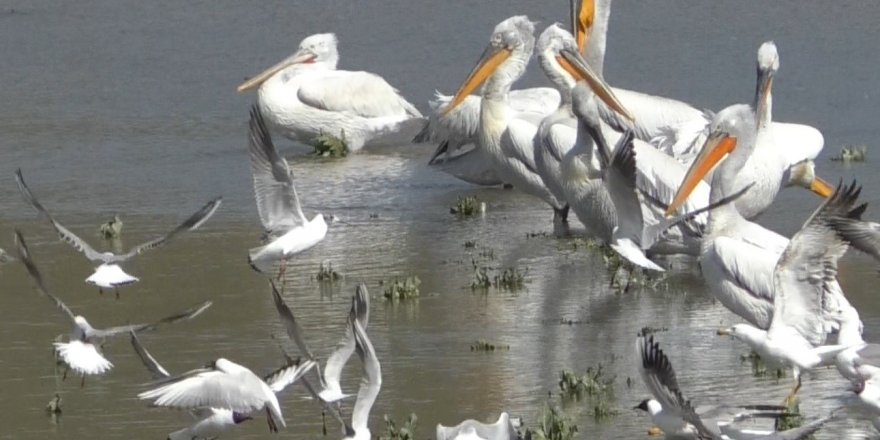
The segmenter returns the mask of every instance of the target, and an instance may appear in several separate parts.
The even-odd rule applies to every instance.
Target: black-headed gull
[[[105,289],[115,289],[117,299],[119,295],[118,287],[136,283],[140,279],[125,272],[120,266],[134,257],[148,250],[156,248],[166,243],[181,232],[195,230],[208,220],[219,207],[223,199],[219,197],[212,200],[174,229],[166,234],[158,238],[134,247],[125,254],[115,254],[111,252],[98,252],[86,242],[55,220],[49,212],[39,203],[25,183],[19,168],[16,172],[16,178],[20,190],[26,201],[49,220],[62,239],[84,254],[92,263],[99,264],[94,273],[85,280],[88,283],[98,286],[101,293]]]

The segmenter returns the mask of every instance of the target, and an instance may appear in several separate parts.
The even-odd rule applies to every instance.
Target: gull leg
[[[787,408],[793,405],[796,400],[796,396],[798,392],[801,387],[801,378],[799,374],[797,376],[797,383],[792,389],[789,394],[783,402],[783,406]]]
[[[103,295],[103,290],[100,286],[99,289],[99,295]]]
[[[278,431],[277,427],[274,421],[268,408],[266,408],[267,420],[269,427],[270,432],[277,433]]]
[[[81,383],[80,385],[82,389],[84,387],[85,375],[82,375],[81,379]]]
[[[120,296],[119,291],[117,286],[115,289],[115,299],[118,300],[119,300]]]
[[[69,368],[67,368],[66,365],[62,376],[62,381],[65,381],[69,370]]]
[[[326,418],[325,417],[326,412],[322,405],[322,430],[323,436],[327,436]]]
[[[277,280],[283,280],[284,275],[286,268],[286,258],[282,257],[281,262],[281,264],[278,275]]]

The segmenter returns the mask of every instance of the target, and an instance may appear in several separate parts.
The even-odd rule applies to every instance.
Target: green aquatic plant
[[[317,273],[314,277],[315,280],[323,282],[329,282],[331,283],[340,280],[344,277],[340,273],[333,269],[332,264],[329,260],[319,264],[319,268]]]
[[[405,422],[398,427],[392,418],[387,414],[384,415],[384,419],[386,427],[384,434],[379,436],[379,440],[415,440],[415,434],[418,418],[415,413],[411,413]]]
[[[384,291],[384,297],[389,300],[393,301],[397,301],[415,298],[420,295],[419,286],[422,283],[418,276],[410,276],[403,279],[396,278],[388,284]]]
[[[318,156],[327,157],[343,157],[347,156],[348,150],[347,142],[345,138],[345,133],[343,130],[340,137],[337,137],[331,134],[323,133],[316,137],[314,141],[314,154]]]
[[[796,397],[787,402],[785,415],[776,419],[775,428],[778,431],[782,431],[800,427],[803,422],[799,407],[799,399]],[[813,439],[812,436],[807,438]]]
[[[842,147],[840,152],[838,155],[831,157],[831,161],[856,162],[862,162],[866,160],[867,146],[864,145],[858,146],[851,145]]]
[[[505,268],[500,275],[495,275],[493,279],[493,286],[500,289],[505,290],[514,291],[523,288],[526,281],[527,268],[524,272],[520,272],[515,266],[510,268]]]
[[[471,289],[474,290],[483,289],[481,290],[486,290],[491,287],[492,283],[487,273],[487,267],[477,267],[475,263],[474,268],[474,272],[473,279],[471,283]]]
[[[118,215],[114,215],[114,218],[104,223],[99,226],[99,233],[102,237],[106,239],[120,238],[123,226],[123,223]]]
[[[577,425],[573,423],[572,419],[563,413],[559,408],[546,403],[541,415],[539,425],[534,429],[531,428],[527,429],[523,438],[527,440],[569,440],[574,439],[578,431]]]
[[[560,373],[560,379],[558,383],[561,393],[565,396],[573,397],[577,398],[583,395],[596,396],[612,393],[613,389],[614,377],[606,377],[603,365],[600,362],[596,367],[591,366],[587,368],[586,372],[583,376],[579,376],[575,373],[569,370],[562,370]]]
[[[486,352],[504,349],[509,351],[510,347],[509,345],[498,345],[490,343],[484,340],[478,340],[471,344],[470,349],[472,351],[481,351]]]
[[[466,196],[462,197],[460,196],[457,201],[456,204],[450,207],[450,213],[457,215],[460,217],[468,217],[477,215],[485,212],[485,204],[479,201],[476,196]]]

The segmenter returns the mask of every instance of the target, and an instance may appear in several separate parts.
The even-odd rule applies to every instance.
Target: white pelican
[[[492,166],[489,158],[482,150],[476,147],[477,131],[479,127],[481,96],[470,95],[455,109],[444,115],[442,113],[454,96],[441,95],[438,91],[429,103],[432,110],[427,127],[413,141],[418,142],[438,142],[439,144],[429,161],[429,165],[468,183],[485,186],[492,186],[504,183]],[[554,88],[538,87],[526,89],[511,90],[508,97],[511,108],[523,119],[538,123],[557,108],[561,99],[559,93]]]
[[[357,320],[365,330],[369,321],[369,295],[365,284],[361,284],[356,287],[356,292],[353,297],[344,336],[338,343],[334,351],[328,357],[322,374],[320,367],[316,369],[321,388],[316,394],[323,403],[333,403],[351,396],[343,392],[340,383],[342,370],[355,350],[356,343],[350,320]],[[317,359],[305,342],[303,330],[299,325],[290,309],[284,302],[281,294],[272,282],[273,300],[280,318],[286,329],[289,336],[297,345],[303,356],[317,363]]]
[[[82,253],[93,263],[99,264],[94,273],[84,281],[99,287],[99,293],[103,293],[103,289],[114,289],[119,299],[118,287],[132,284],[138,282],[139,278],[127,274],[120,266],[143,252],[156,248],[166,243],[181,232],[195,230],[211,217],[221,204],[223,198],[219,197],[209,202],[199,210],[170,232],[158,238],[134,247],[126,253],[117,255],[111,252],[98,252],[86,242],[59,223],[51,215],[37,200],[25,183],[20,169],[16,169],[16,178],[20,191],[27,202],[48,219],[59,234],[60,238]]]
[[[305,251],[323,240],[328,230],[328,225],[322,214],[316,214],[310,222],[303,213],[290,170],[286,160],[278,154],[265,124],[259,107],[255,106],[251,109],[249,128],[249,153],[254,182],[254,190],[260,219],[271,241],[266,245],[250,249],[248,259],[252,267],[261,272],[266,273],[275,261],[281,260],[282,264],[278,276],[282,277],[288,256]],[[334,221],[336,217],[330,216],[330,223]]]
[[[45,287],[41,274],[31,258],[26,243],[20,233],[16,230],[15,237],[20,259],[26,267],[30,276],[34,280],[38,292],[52,301],[70,320],[73,324],[73,329],[67,342],[54,342],[55,352],[67,366],[76,373],[82,375],[84,381],[85,375],[101,375],[112,369],[113,364],[102,355],[100,347],[106,339],[133,331],[148,331],[162,325],[190,319],[198,315],[211,306],[211,301],[205,302],[196,307],[175,315],[167,317],[152,323],[119,326],[102,329],[92,327],[85,317],[74,314],[70,308],[59,298],[49,292]]]
[[[296,53],[240,85],[237,91],[244,92],[259,87],[258,104],[273,127],[292,140],[310,144],[321,134],[330,134],[345,140],[348,151],[359,151],[364,145],[408,143],[426,122],[422,114],[380,76],[369,72],[336,70],[339,57],[335,33],[314,34],[302,40]]]
[[[702,439],[747,439],[786,440],[804,439],[822,427],[832,417],[823,417],[797,428],[777,432],[773,430],[740,429],[733,425],[740,421],[756,418],[779,418],[787,415],[787,407],[773,405],[725,406],[704,410],[699,415],[693,403],[682,395],[672,364],[652,336],[640,334],[635,345],[640,358],[639,371],[644,382],[655,398],[643,400],[636,408],[649,413],[654,424],[661,428],[667,438]]]
[[[471,419],[466,420],[454,426],[449,427],[438,424],[436,428],[435,440],[457,440],[474,439],[497,440],[514,440],[518,438],[515,425],[507,412],[502,412],[496,422],[490,424],[481,422]]]
[[[477,147],[489,155],[493,166],[503,180],[522,191],[540,198],[552,206],[557,213],[565,204],[556,199],[543,183],[535,170],[533,146],[533,139],[537,130],[536,124],[519,118],[517,113],[512,111],[508,104],[508,93],[511,86],[524,72],[534,46],[534,24],[524,16],[514,16],[503,21],[496,26],[486,50],[474,69],[462,85],[444,112],[448,113],[461,104],[471,92],[485,82],[482,95]],[[603,82],[589,70],[588,83],[609,106],[621,110],[620,105]]]
[[[234,411],[224,408],[214,408],[209,407],[192,409],[191,414],[199,420],[189,427],[170,433],[167,439],[172,440],[214,439],[238,425],[253,418],[248,414]],[[269,375],[264,379],[268,386],[277,394],[298,380],[307,372],[315,366],[314,361],[307,360],[300,363],[289,362],[285,365]],[[172,377],[167,370],[162,367],[140,342],[135,332],[131,332],[131,345],[155,380],[165,380]]]
[[[835,289],[840,289],[837,285],[837,261],[847,250],[848,244],[831,225],[830,220],[834,217],[857,218],[864,209],[864,205],[854,208],[860,189],[854,184],[847,187],[840,187],[810,217],[801,230],[794,235],[776,265],[773,275],[773,315],[768,329],[757,328],[749,324],[739,324],[718,333],[728,334],[746,343],[761,356],[762,360],[769,364],[793,368],[797,383],[785,402],[790,401],[800,388],[802,372],[828,363],[846,349],[862,347],[861,341],[857,347],[842,345],[824,345],[829,326],[826,321],[837,317],[827,315],[828,302],[834,301]]]

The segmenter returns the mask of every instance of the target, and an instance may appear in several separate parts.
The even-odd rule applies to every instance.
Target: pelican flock
[[[337,138],[353,153],[374,145],[430,144],[420,170],[436,169],[473,185],[507,185],[547,212],[546,222],[563,240],[573,235],[592,239],[608,264],[612,261],[650,279],[672,273],[698,277],[707,295],[738,321],[712,332],[744,342],[765,365],[793,373],[794,386],[780,404],[767,394],[745,403],[715,383],[705,389],[717,407],[699,407],[686,397],[671,362],[676,350],[660,349],[661,330],[632,326],[637,345],[633,365],[616,364],[622,375],[637,372],[650,396],[636,404],[667,438],[710,439],[804,439],[840,418],[860,419],[880,430],[880,344],[870,343],[860,312],[849,300],[839,279],[839,261],[851,246],[880,261],[880,224],[862,219],[867,210],[858,181],[833,186],[818,176],[816,160],[825,145],[822,133],[810,125],[773,121],[773,85],[781,64],[777,44],[767,40],[757,48],[754,96],[714,111],[668,97],[617,87],[604,70],[612,0],[570,1],[570,24],[549,23],[541,29],[526,15],[511,15],[488,30],[482,54],[451,96],[435,91],[427,118],[382,77],[370,72],[339,70],[338,38],[330,32],[305,37],[293,55],[243,82],[237,92],[256,91],[240,152],[253,180],[240,185],[252,188],[264,243],[237,253],[240,266],[270,294],[249,294],[239,307],[258,307],[271,301],[275,311],[259,323],[285,329],[280,363],[261,356],[255,363],[219,346],[211,359],[189,359],[195,369],[173,376],[144,346],[138,336],[172,323],[181,325],[200,316],[222,296],[149,323],[97,328],[50,290],[39,268],[20,228],[13,233],[18,258],[38,294],[50,300],[72,328],[65,340],[62,334],[51,346],[60,366],[82,377],[108,375],[116,366],[104,355],[105,343],[125,334],[153,381],[134,393],[141,404],[189,411],[195,422],[168,435],[172,440],[216,438],[263,413],[273,434],[302,421],[306,408],[285,411],[284,391],[303,394],[313,408],[338,421],[337,439],[367,440],[378,436],[374,406],[383,399],[406,399],[396,391],[383,396],[383,359],[386,377],[395,379],[401,363],[382,340],[393,330],[390,314],[369,316],[374,305],[366,283],[359,281],[351,296],[321,298],[340,311],[340,319],[311,330],[299,319],[310,316],[286,281],[303,275],[287,265],[305,253],[332,253],[324,243],[336,216],[306,213],[328,205],[312,192],[314,182],[295,175],[275,141],[281,136],[300,143],[313,143],[326,134]],[[86,281],[104,291],[139,282],[122,268],[139,255],[203,226],[216,212],[224,199],[214,198],[168,233],[121,253],[99,251],[62,224],[37,199],[18,168],[14,176],[23,200],[51,225],[51,230],[97,266]],[[815,210],[789,239],[760,222],[785,187],[802,187],[817,196]],[[483,423],[464,412],[455,426],[436,425],[436,440],[508,440],[524,438],[520,419],[502,411],[495,422]],[[816,410],[796,396],[820,368],[840,376],[831,411]],[[515,89],[533,59],[548,83],[543,87]],[[710,379],[718,382],[739,364],[727,365],[714,356]],[[781,427],[800,407],[811,413],[800,427]],[[212,322],[218,335],[237,332],[232,322]],[[331,349],[312,350],[329,335],[337,341]],[[724,340],[709,333],[691,335],[719,345]],[[318,176],[319,184],[338,184],[337,178]],[[212,238],[193,233],[193,242]],[[423,350],[427,341],[412,343]]]

